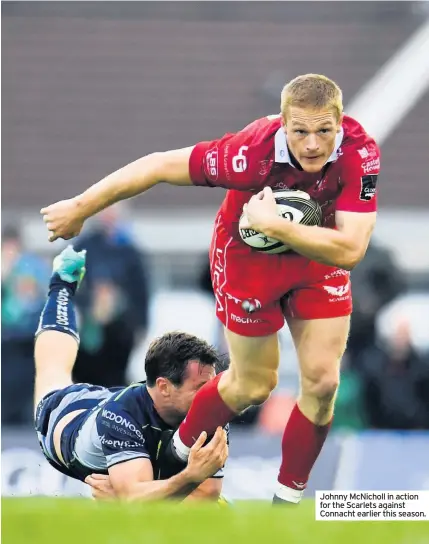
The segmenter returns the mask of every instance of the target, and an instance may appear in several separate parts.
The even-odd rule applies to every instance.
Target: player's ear
[[[166,378],[162,377],[158,377],[156,380],[156,385],[159,391],[162,395],[167,396],[169,395],[170,383]]]

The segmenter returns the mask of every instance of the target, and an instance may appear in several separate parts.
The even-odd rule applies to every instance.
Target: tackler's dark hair
[[[186,375],[189,361],[194,360],[198,360],[202,366],[208,365],[218,369],[221,364],[219,355],[216,350],[205,341],[193,335],[183,332],[169,332],[154,340],[150,345],[146,355],[145,362],[146,382],[149,387],[154,387],[157,377],[163,377],[171,381],[174,385],[178,386],[182,385]]]

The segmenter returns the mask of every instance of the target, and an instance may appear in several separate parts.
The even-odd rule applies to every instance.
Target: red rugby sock
[[[282,461],[278,479],[279,483],[293,489],[300,490],[305,488],[311,471],[316,460],[319,455],[331,426],[331,422],[322,426],[316,425],[304,416],[296,403],[293,409],[285,429],[282,441]]]
[[[215,432],[217,427],[225,425],[236,416],[236,412],[232,411],[225,403],[220,396],[218,389],[218,383],[223,373],[219,373],[215,378],[204,385],[196,394],[186,418],[181,424],[178,431],[180,439],[187,447],[192,447],[195,442],[203,431],[206,431],[209,436]]]

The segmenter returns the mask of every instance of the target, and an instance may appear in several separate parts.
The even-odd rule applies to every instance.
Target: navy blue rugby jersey
[[[157,463],[157,453],[162,432],[168,430],[176,430],[161,419],[155,408],[145,383],[138,383],[109,394],[80,422],[79,427],[73,447],[73,454],[75,461],[82,465],[83,473],[93,472],[106,473],[108,468],[116,464],[139,458],[146,458],[151,461],[154,472],[154,478],[158,479],[166,467],[160,467]],[[222,469],[213,477],[224,477]],[[230,433],[227,425],[226,432]]]

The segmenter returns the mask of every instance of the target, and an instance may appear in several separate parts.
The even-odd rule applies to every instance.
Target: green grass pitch
[[[423,544],[429,542],[429,523],[412,521],[374,522],[315,522],[314,517],[314,502],[306,499],[300,507],[291,509],[273,508],[269,503],[239,502],[230,508],[204,504],[181,505],[172,503],[138,504],[99,503],[83,499],[45,498],[2,498],[2,544],[127,544],[131,543],[158,544],[228,544],[325,544]]]

